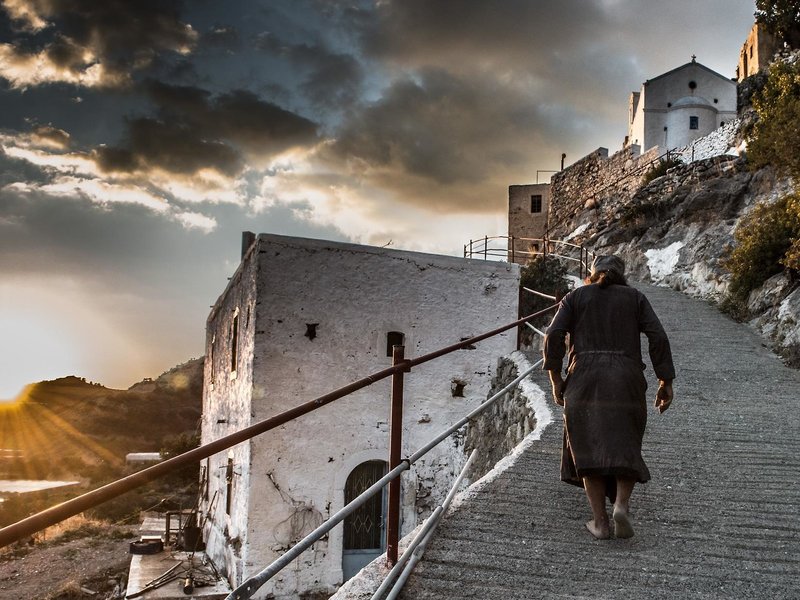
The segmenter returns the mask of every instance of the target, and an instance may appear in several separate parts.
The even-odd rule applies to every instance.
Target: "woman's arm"
[[[660,413],[662,413],[670,407],[673,399],[673,391],[672,380],[660,380],[659,384],[660,384],[656,394],[655,406]]]

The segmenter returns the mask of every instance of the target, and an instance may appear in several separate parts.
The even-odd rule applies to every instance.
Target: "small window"
[[[467,382],[457,379],[451,380],[451,391],[452,397],[464,397],[464,390],[467,384]]]
[[[689,123],[689,128],[693,130],[695,130],[699,129],[699,117],[695,116],[690,116]]]
[[[232,502],[232,488],[234,472],[234,466],[233,458],[229,457],[227,460],[226,471],[226,491],[225,508],[227,516],[231,514]]]
[[[531,213],[542,213],[542,195],[531,195]]]
[[[201,466],[200,483],[202,494],[202,498],[207,501],[209,497],[209,475],[210,459],[206,457],[205,463]]]
[[[237,370],[238,349],[238,322],[239,316],[237,310],[234,315],[231,327],[231,371],[234,372]]]
[[[208,363],[210,366],[210,383],[213,388],[215,381],[215,372],[214,359],[216,347],[216,334],[213,334],[210,348],[209,352]]]
[[[393,357],[393,346],[405,346],[405,337],[404,333],[396,331],[391,331],[387,333],[387,338],[386,357]]]
[[[320,323],[306,323],[306,333],[303,335],[312,341],[316,338],[318,334],[317,329]]]

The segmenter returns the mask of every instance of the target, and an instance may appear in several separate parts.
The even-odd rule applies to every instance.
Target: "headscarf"
[[[625,264],[623,260],[617,256],[613,255],[607,256],[596,256],[593,261],[591,267],[591,277],[593,278],[598,274],[602,272],[614,272],[624,279],[625,271]]]

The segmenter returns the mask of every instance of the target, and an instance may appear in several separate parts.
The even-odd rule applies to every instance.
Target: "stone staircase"
[[[674,406],[662,416],[651,410],[643,449],[654,480],[636,488],[631,506],[637,535],[629,540],[595,541],[582,525],[591,516],[582,491],[558,481],[562,429],[559,417],[518,461],[444,520],[400,598],[410,600],[479,598],[484,599],[568,598],[573,599],[800,599],[800,372],[785,367],[749,328],[731,321],[709,305],[665,288],[641,286],[670,335],[677,371]],[[655,394],[655,382],[647,359],[651,394]],[[545,374],[539,374],[540,385],[547,390]]]

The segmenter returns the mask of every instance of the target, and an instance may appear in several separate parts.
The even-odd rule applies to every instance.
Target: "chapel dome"
[[[676,101],[672,103],[672,109],[692,106],[693,107],[701,106],[702,107],[708,107],[713,108],[713,104],[706,99],[700,96],[685,96]]]

